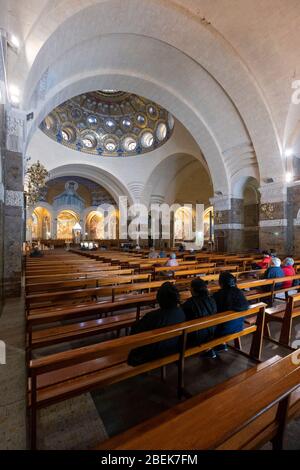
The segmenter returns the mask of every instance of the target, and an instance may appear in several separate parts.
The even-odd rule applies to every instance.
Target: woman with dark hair
[[[202,318],[208,316],[213,315],[217,313],[217,308],[215,300],[210,296],[207,287],[207,283],[201,279],[194,279],[191,283],[191,289],[192,297],[185,302],[182,306],[187,321],[193,320],[198,318]],[[215,328],[211,327],[189,334],[188,339],[188,346],[195,346],[210,340],[213,339]]]
[[[183,311],[179,306],[180,299],[178,290],[175,285],[169,282],[166,282],[161,285],[157,292],[157,301],[160,308],[147,314],[141,319],[133,324],[131,330],[131,334],[137,334],[143,332],[149,331],[167,326],[180,323],[185,321],[185,316]],[[137,348],[131,351],[128,357],[128,365],[136,366],[155,359],[169,355],[178,351],[179,341],[178,337]]]
[[[235,311],[240,312],[249,308],[249,304],[243,292],[236,286],[236,279],[230,272],[222,272],[219,277],[220,290],[213,295],[215,301],[216,301],[218,313],[229,311]],[[218,337],[242,331],[244,327],[244,318],[240,318],[235,320],[234,320],[218,325],[215,332],[215,337]],[[218,351],[227,350],[227,345],[225,344],[214,349]]]

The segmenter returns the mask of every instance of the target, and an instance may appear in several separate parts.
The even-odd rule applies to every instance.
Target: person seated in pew
[[[38,245],[35,245],[33,248],[33,249],[30,254],[30,257],[43,257],[43,254]]]
[[[178,252],[181,253],[185,251],[185,247],[182,243],[179,245]]]
[[[255,269],[266,269],[269,267],[271,260],[271,256],[269,252],[265,251],[263,251],[263,257],[262,261],[261,261],[257,263],[252,264],[252,268]]]
[[[239,289],[236,284],[237,282],[235,277],[229,272],[224,271],[220,274],[219,279],[220,290],[214,293],[213,297],[217,306],[217,312],[220,313],[228,311],[233,311],[240,312],[249,308],[249,304],[242,290]],[[217,326],[215,332],[215,337],[218,337],[235,333],[243,330],[244,326],[244,318],[238,318],[240,319],[233,320]],[[216,352],[227,351],[228,349],[226,344],[218,346],[213,350]]]
[[[271,258],[271,262],[270,266],[265,273],[264,278],[266,279],[270,279],[281,278],[285,276],[283,271],[281,268],[281,260],[276,257]],[[275,285],[275,289],[281,289],[282,287],[282,283],[276,283]],[[270,285],[265,287],[267,291],[271,289]]]
[[[131,328],[131,335],[153,330],[167,326],[177,324],[185,321],[185,315],[183,311],[179,306],[180,297],[179,292],[175,285],[168,282],[166,282],[157,290],[157,301],[160,308],[147,314],[141,319],[133,324]],[[143,346],[135,349],[130,352],[127,361],[129,365],[136,366],[158,358],[172,354],[178,351],[179,343],[179,338],[174,338],[167,340],[149,345]]]
[[[209,293],[206,282],[199,278],[191,281],[191,289],[192,297],[187,300],[182,306],[187,321],[188,321],[213,315],[217,313],[217,306],[215,300]],[[213,339],[215,331],[215,326],[194,332],[188,335],[188,346],[195,346]]]
[[[170,256],[169,260],[167,261],[166,266],[171,267],[178,266],[179,264],[176,258],[176,254],[175,253],[171,253]]]
[[[294,262],[293,258],[289,257],[287,257],[284,261],[283,263],[282,270],[284,274],[285,277],[291,276],[295,276],[296,274],[294,267]],[[295,285],[298,285],[298,280],[288,280],[284,282],[283,281],[282,288],[284,289],[291,288]]]
[[[160,256],[159,255],[155,249],[156,248],[152,246],[150,249],[148,257],[150,259],[156,259]]]

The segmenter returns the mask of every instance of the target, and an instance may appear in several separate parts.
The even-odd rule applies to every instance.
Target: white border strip
[[[287,219],[277,219],[271,220],[273,219],[269,219],[267,220],[260,220],[260,224],[259,222],[260,227],[268,227],[287,226]]]
[[[214,229],[217,230],[243,230],[244,228],[244,224],[233,223],[231,224],[222,224],[214,225]]]

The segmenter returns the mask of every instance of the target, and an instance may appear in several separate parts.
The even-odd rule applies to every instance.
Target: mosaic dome
[[[171,136],[174,126],[174,118],[170,113],[155,103],[143,97],[125,92],[113,90],[104,90],[86,93],[75,97],[65,102],[53,110],[41,123],[40,129],[51,138],[68,147],[83,152],[103,156],[131,156],[145,153],[153,150],[164,144]]]

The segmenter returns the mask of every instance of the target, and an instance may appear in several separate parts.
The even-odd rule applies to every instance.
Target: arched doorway
[[[174,235],[175,243],[178,242],[189,241],[193,241],[193,215],[191,210],[187,207],[179,207],[176,211],[174,215]]]
[[[63,210],[58,214],[57,219],[57,239],[72,240],[73,238],[73,229],[76,223],[79,223],[80,219],[79,215],[74,212],[70,210]]]
[[[86,222],[86,231],[90,240],[97,240],[104,239],[104,216],[101,212],[97,211],[93,211],[88,214]]]
[[[115,209],[113,210],[107,211],[107,214],[100,211],[91,211],[88,215],[86,219],[86,236],[91,240],[101,240],[105,239],[112,240],[117,240],[117,213]]]
[[[260,194],[258,190],[258,182],[253,178],[249,178],[244,188],[243,194],[244,214],[244,248],[248,250],[259,249],[259,212]]]
[[[46,208],[42,207],[36,207],[33,212],[28,222],[28,228],[31,233],[31,239],[36,241],[37,240],[46,240],[51,238],[51,216],[49,212]]]
[[[212,206],[207,208],[204,212],[204,218],[203,222],[204,228],[204,240],[205,244],[210,245],[211,245],[214,240],[214,223],[213,208]]]

